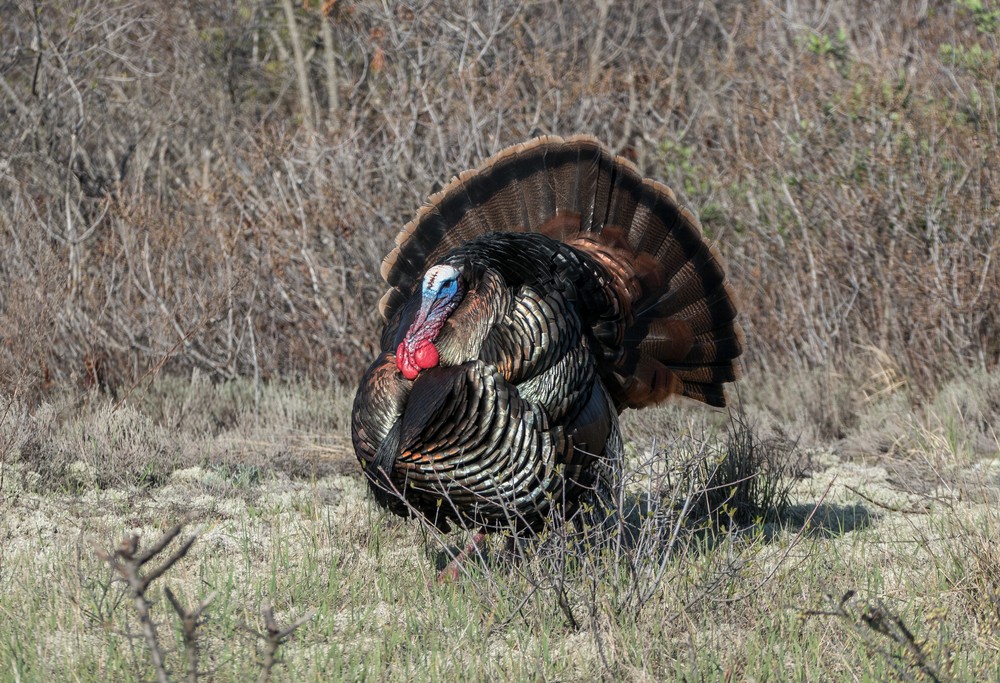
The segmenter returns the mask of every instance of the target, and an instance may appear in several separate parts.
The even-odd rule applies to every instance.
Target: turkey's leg
[[[472,554],[478,551],[478,546],[486,536],[486,531],[481,531],[474,535],[472,539],[463,551],[456,556],[438,575],[437,582],[442,583],[455,580],[458,578],[460,568],[464,561]]]

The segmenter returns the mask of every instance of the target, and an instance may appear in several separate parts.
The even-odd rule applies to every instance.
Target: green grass
[[[810,446],[782,519],[720,531],[682,534],[669,555],[564,546],[555,532],[518,563],[504,562],[503,539],[492,540],[486,564],[473,563],[454,585],[434,584],[442,543],[415,522],[387,516],[372,503],[346,444],[347,391],[331,395],[297,385],[263,386],[261,408],[241,407],[241,389],[172,381],[155,387],[128,419],[117,418],[100,396],[34,412],[7,413],[0,510],[0,680],[149,680],[153,674],[130,599],[95,552],[134,532],[147,544],[175,522],[201,534],[190,553],[153,586],[149,595],[170,671],[180,678],[184,668],[179,624],[161,590],[168,585],[189,608],[215,592],[200,636],[206,680],[250,680],[259,674],[261,605],[272,604],[279,625],[315,613],[279,651],[278,680],[822,680],[934,680],[917,665],[916,651],[939,680],[986,680],[1000,676],[997,597],[1000,590],[998,460],[948,445],[971,409],[946,411],[958,394],[954,386],[943,392],[931,413],[910,413],[903,456],[843,457],[827,446]],[[629,433],[660,429],[656,444],[641,435],[629,447],[633,464],[649,453],[674,466],[725,437],[725,420],[687,407],[641,413]],[[163,455],[158,439],[172,440],[170,467],[154,482],[108,476],[123,459],[94,457],[94,444],[131,453],[125,466],[142,469],[140,444],[150,444],[149,457]],[[205,402],[230,415],[225,425],[204,429],[205,409],[168,419],[168,407]],[[875,630],[879,614],[898,617],[914,637],[910,644]],[[652,571],[663,559],[660,581],[630,571]],[[930,469],[901,466],[922,460],[934,464]],[[839,610],[839,599],[851,590],[856,594]],[[339,430],[317,436],[333,421]]]

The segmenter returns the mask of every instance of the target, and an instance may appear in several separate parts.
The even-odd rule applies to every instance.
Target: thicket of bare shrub
[[[951,0],[911,2],[706,2],[679,9],[657,1],[576,3],[500,0],[479,2],[317,2],[33,3],[22,1],[0,3],[0,382],[36,391],[67,382],[125,388],[152,371],[202,369],[221,379],[240,375],[354,379],[377,343],[378,263],[399,227],[438,184],[500,148],[536,134],[588,132],[634,155],[642,170],[676,188],[726,254],[745,308],[751,368],[843,366],[859,345],[893,359],[903,381],[927,389],[959,367],[993,367],[1000,356],[1000,278],[998,274],[1000,17],[991,4]]]

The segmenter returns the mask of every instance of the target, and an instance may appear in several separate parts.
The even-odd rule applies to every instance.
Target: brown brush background
[[[152,372],[185,373],[197,368],[220,380],[239,376],[354,381],[370,359],[378,339],[379,262],[428,193],[505,146],[539,134],[591,133],[636,161],[642,172],[673,187],[721,247],[743,307],[748,343],[745,372],[779,374],[791,368],[851,369],[864,356],[919,391],[930,391],[958,371],[1000,363],[1000,12],[995,3],[962,1],[708,2],[676,10],[657,0],[630,3],[482,2],[384,3],[371,1],[114,3],[0,3],[0,390],[40,398],[57,386],[98,386],[119,392]]]

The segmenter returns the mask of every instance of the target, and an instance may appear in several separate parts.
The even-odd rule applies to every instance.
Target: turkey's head
[[[437,366],[439,361],[438,351],[433,343],[450,314],[457,308],[465,293],[465,287],[459,270],[449,265],[436,265],[425,273],[422,283],[422,298],[420,307],[402,342],[398,346],[396,352],[397,367],[406,379],[412,380],[416,378],[421,370]]]

